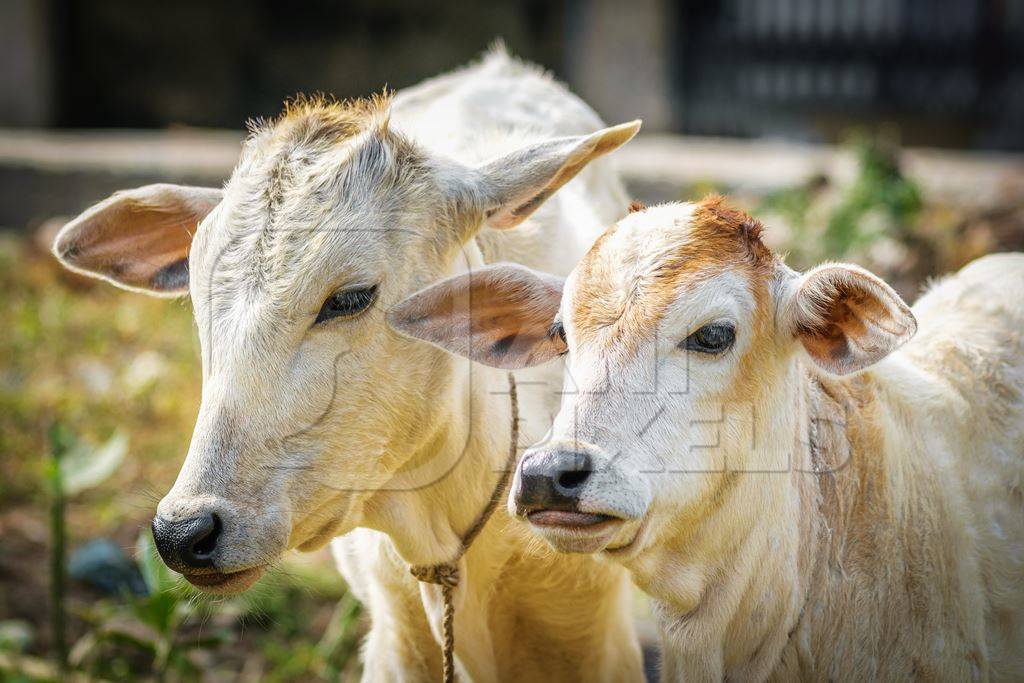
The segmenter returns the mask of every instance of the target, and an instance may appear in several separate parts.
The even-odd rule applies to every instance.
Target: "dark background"
[[[273,115],[287,96],[318,91],[346,97],[406,86],[474,59],[494,38],[503,37],[514,53],[548,67],[610,119],[645,118],[645,130],[746,137],[769,136],[832,142],[853,125],[896,125],[905,144],[980,149],[1024,150],[1024,0],[491,0],[487,2],[398,0],[225,1],[81,0],[4,0],[0,15],[0,126],[117,127],[142,128],[180,125],[239,129],[249,117]]]

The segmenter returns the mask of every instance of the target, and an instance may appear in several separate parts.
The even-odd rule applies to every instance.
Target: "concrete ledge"
[[[665,135],[642,136],[615,153],[620,168],[629,183],[640,186],[684,188],[697,183],[715,182],[728,188],[758,194],[802,183],[815,174],[821,173],[840,183],[851,181],[856,173],[856,162],[851,153],[839,147],[768,140],[746,140]],[[905,149],[902,154],[904,170],[921,184],[923,192],[931,200],[961,206],[988,206],[1009,196],[1024,198],[1024,154],[962,152],[930,149]]]
[[[0,227],[21,230],[29,229],[55,215],[73,215],[117,190],[157,182],[170,182],[201,185],[220,185],[230,174],[240,151],[241,133],[226,131],[185,130],[159,131],[74,131],[0,130]]]
[[[233,131],[184,129],[161,131],[84,131],[0,130],[0,226],[25,230],[54,215],[74,214],[116,190],[154,182],[218,185],[228,177],[240,151],[242,133]],[[800,183],[821,172],[843,183],[855,174],[855,161],[849,153],[836,147],[764,140],[739,140],[643,134],[614,155],[634,196],[648,202],[676,199],[691,185],[711,182],[730,191],[758,194]],[[965,207],[990,206],[999,203],[1024,201],[1024,155],[909,149],[903,153],[906,171],[919,181],[930,200]]]
[[[239,132],[220,130],[184,129],[161,131],[92,131],[0,130],[0,167],[25,167],[57,173],[87,171],[108,173],[185,175],[225,178],[239,156],[243,135]]]

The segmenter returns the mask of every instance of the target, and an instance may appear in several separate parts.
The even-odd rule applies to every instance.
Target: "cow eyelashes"
[[[336,318],[350,319],[359,315],[369,308],[376,298],[378,286],[374,285],[369,287],[346,290],[333,293],[325,300],[316,318],[314,325]]]
[[[566,335],[563,323],[560,321],[556,321],[550,326],[548,334],[549,338],[558,340],[561,344],[563,349],[559,355],[564,355],[568,352]]]
[[[687,350],[707,354],[719,354],[729,349],[735,341],[735,327],[730,323],[712,323],[702,327],[685,339],[680,345]]]

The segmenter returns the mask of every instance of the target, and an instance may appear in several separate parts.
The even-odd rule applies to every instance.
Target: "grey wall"
[[[52,42],[49,30],[50,24],[47,4],[41,0],[3,0],[0,4],[0,125],[48,125],[53,119]]]

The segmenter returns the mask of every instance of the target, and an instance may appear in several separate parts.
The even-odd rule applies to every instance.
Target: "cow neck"
[[[430,565],[447,560],[456,554],[464,536],[488,501],[502,474],[509,428],[504,374],[484,369],[474,371],[473,381],[456,379],[450,400],[432,399],[417,423],[409,424],[386,449],[401,454],[401,465],[389,479],[367,495],[361,503],[358,525],[387,534],[398,557],[407,565]]]
[[[443,600],[442,635],[443,680],[447,683],[454,683],[454,619],[455,613],[453,593],[459,582],[459,562],[488,521],[504,496],[512,470],[515,464],[518,438],[518,404],[515,380],[511,372],[507,374],[510,402],[510,436],[505,465],[491,496],[473,523],[463,536],[459,549],[449,561],[432,565],[416,565],[410,567],[410,573],[420,581],[441,586]]]
[[[789,475],[735,472],[729,477],[723,477],[723,498],[717,499],[715,509],[657,541],[648,555],[634,560],[627,565],[639,585],[653,598],[663,629],[681,639],[683,649],[673,654],[689,659],[726,657],[726,651],[713,648],[687,650],[697,640],[679,635],[726,632],[739,612],[722,608],[725,601],[742,600],[750,586],[775,586],[770,592],[778,601],[764,607],[784,619],[775,626],[787,628],[778,648],[756,653],[760,660],[778,655],[800,625],[810,594],[811,577],[822,569],[816,559],[821,524],[817,512],[820,478],[806,470],[828,462],[827,443],[823,445],[819,422],[831,416],[820,414],[813,392],[807,391],[799,367],[793,370],[793,391],[778,403],[791,408],[790,418],[762,435],[771,440],[770,448],[791,456]],[[781,513],[787,505],[796,505],[800,512],[795,518],[797,528],[790,523],[794,518],[761,513],[764,509]],[[773,538],[782,544],[777,547],[771,545]]]

